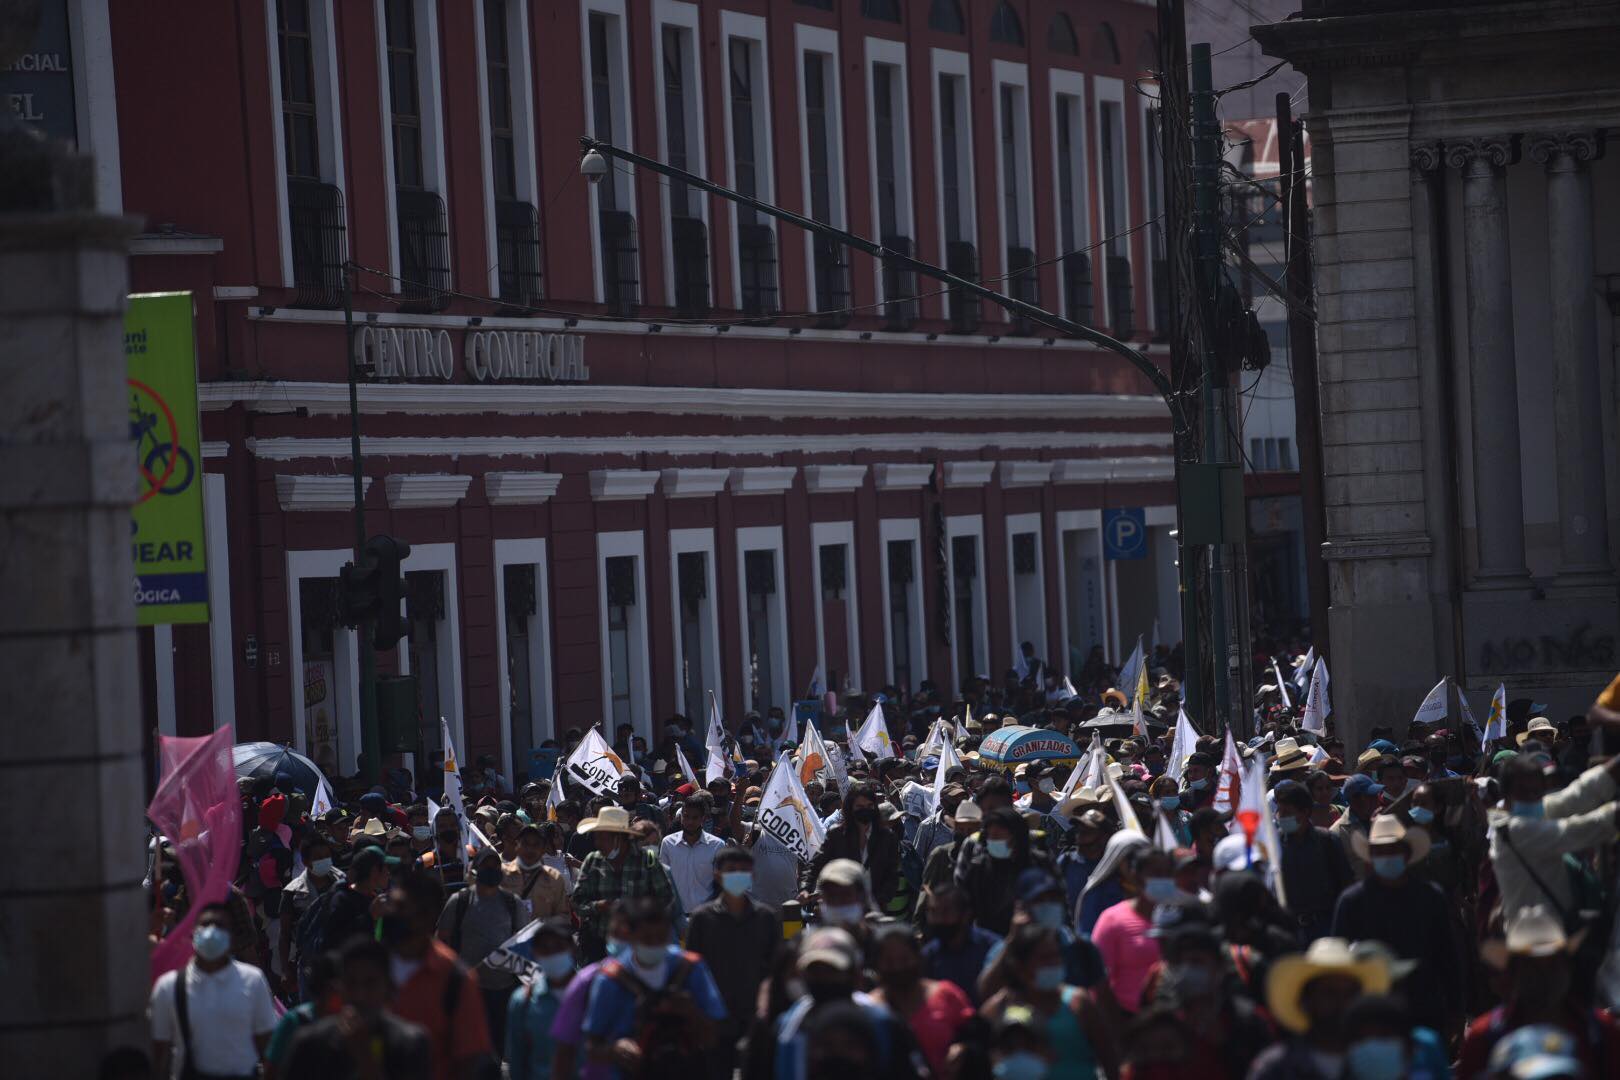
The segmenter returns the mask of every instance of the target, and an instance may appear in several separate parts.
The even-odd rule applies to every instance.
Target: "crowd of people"
[[[1354,747],[1306,714],[1284,657],[1245,738],[1197,730],[1180,718],[1177,656],[1148,654],[1145,699],[1088,659],[1079,690],[1035,660],[999,687],[977,678],[951,698],[933,688],[831,699],[811,730],[775,711],[743,717],[716,746],[709,718],[670,717],[648,746],[630,732],[568,731],[553,776],[506,779],[487,758],[459,774],[460,796],[398,774],[329,808],[289,777],[243,779],[241,864],[228,896],[191,914],[190,885],[160,836],[152,840],[152,941],[189,925],[191,959],[153,984],[151,1061],[119,1076],[429,1080],[676,1077],[812,1080],[880,1078],[1380,1080],[1397,1077],[1535,1080],[1620,1077],[1620,965],[1613,938],[1620,783],[1620,679],[1582,716],[1556,719],[1529,698],[1510,702],[1490,739],[1468,718],[1391,722]],[[1048,729],[1075,742],[1068,757],[1004,760],[985,741],[1011,726]],[[785,835],[775,774],[786,768],[803,800],[804,836]],[[608,782],[573,765],[591,738],[610,748]]]

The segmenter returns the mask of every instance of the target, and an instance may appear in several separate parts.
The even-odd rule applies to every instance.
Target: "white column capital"
[[[1519,158],[1519,141],[1517,136],[1505,135],[1463,139],[1445,142],[1445,159],[1449,167],[1462,170],[1465,176],[1486,176],[1517,162]]]
[[[1581,164],[1595,160],[1602,156],[1604,148],[1603,136],[1599,130],[1538,133],[1527,138],[1528,152],[1531,159],[1537,163],[1546,165],[1550,171],[1572,170]]]

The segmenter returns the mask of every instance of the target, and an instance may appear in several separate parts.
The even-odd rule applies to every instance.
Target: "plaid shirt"
[[[632,849],[617,868],[599,852],[593,851],[584,859],[572,897],[574,908],[581,916],[584,926],[605,940],[609,921],[608,911],[595,911],[594,902],[602,900],[613,901],[623,898],[653,897],[667,906],[674,902],[674,891],[672,883],[656,852]]]

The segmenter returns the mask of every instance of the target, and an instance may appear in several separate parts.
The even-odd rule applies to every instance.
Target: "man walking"
[[[667,906],[674,901],[674,889],[656,851],[642,851],[632,844],[630,813],[622,807],[609,805],[601,808],[597,816],[581,822],[578,832],[595,845],[582,864],[572,899],[582,921],[581,952],[590,961],[601,959],[606,951],[606,935],[610,911],[615,900],[650,897]]]
[[[210,904],[200,912],[192,937],[195,956],[183,968],[163,974],[153,986],[150,1005],[153,1040],[154,1077],[206,1075],[221,1080],[247,1080],[257,1074],[259,1062],[277,1021],[268,983],[261,969],[232,959],[231,915],[225,904]]]
[[[492,847],[482,847],[474,858],[474,881],[471,886],[457,892],[445,906],[437,922],[437,936],[455,951],[462,962],[474,969],[483,998],[492,1047],[502,1047],[509,998],[517,983],[515,975],[481,963],[486,957],[525,925],[528,921],[517,898],[500,888],[506,874],[499,852]]]
[[[781,923],[776,913],[752,897],[754,854],[742,847],[724,847],[713,859],[713,877],[719,896],[691,910],[686,940],[687,949],[705,959],[727,1009],[727,1018],[717,1025],[716,1040],[710,1056],[708,1074],[715,1080],[725,1080],[732,1074],[736,1044],[745,1031],[747,1020],[754,1012],[759,986],[769,977],[774,956],[782,940]]]
[[[705,831],[703,825],[709,809],[707,796],[693,795],[683,801],[680,817],[680,830],[662,838],[658,858],[671,879],[682,913],[689,914],[713,895],[716,856],[726,845],[719,837]]]

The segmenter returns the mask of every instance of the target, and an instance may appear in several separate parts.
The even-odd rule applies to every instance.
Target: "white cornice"
[[[354,504],[352,475],[278,474],[275,478],[277,497],[282,510],[289,512],[337,511],[352,510]],[[372,477],[363,477],[362,492],[368,492],[372,482]]]
[[[600,501],[627,500],[644,498],[652,493],[661,475],[655,471],[597,469],[589,473],[591,497]]]
[[[818,435],[675,436],[373,436],[361,438],[364,456],[397,457],[421,456],[540,457],[557,454],[588,456],[638,456],[642,455],[755,457],[781,454],[840,455],[847,457],[862,452],[896,452],[938,451],[972,453],[988,450],[1062,451],[1135,448],[1170,449],[1169,432],[937,432]],[[350,451],[349,437],[277,437],[247,438],[248,451],[265,461],[313,458],[348,460]]]
[[[204,441],[201,446],[204,459],[220,459],[229,456],[230,444],[226,441]]]
[[[944,483],[946,487],[978,487],[987,485],[997,464],[992,461],[957,461],[944,463]]]
[[[218,237],[204,235],[155,233],[135,236],[129,240],[129,254],[134,255],[210,255],[220,253],[224,247],[224,241]]]
[[[732,471],[724,468],[670,468],[662,470],[662,491],[667,498],[709,497],[716,495],[725,488]]]
[[[933,472],[933,465],[924,463],[881,463],[873,465],[874,481],[878,490],[899,490],[920,488],[927,484]]]
[[[811,493],[828,493],[853,491],[862,486],[868,468],[866,465],[806,465],[804,471],[807,491]]]
[[[1056,462],[1052,482],[1059,484],[1095,483],[1132,480],[1145,481],[1168,480],[1174,478],[1174,458],[1166,456],[1140,456],[1142,457],[1072,459]]]
[[[502,471],[484,473],[484,482],[487,502],[492,506],[531,505],[544,503],[554,496],[562,479],[561,473],[537,472]]]
[[[1049,482],[1054,470],[1054,463],[1049,461],[1003,461],[998,464],[999,482],[1003,488],[1038,486]]]
[[[358,394],[359,410],[366,414],[397,413],[416,415],[508,414],[527,415],[616,414],[692,415],[835,419],[946,419],[1013,420],[1036,419],[1165,419],[1163,401],[1153,396],[1085,394],[876,393],[771,389],[671,387],[596,384],[580,385],[398,383],[360,385]],[[206,382],[199,386],[200,409],[213,412],[239,404],[256,413],[292,413],[301,408],[312,414],[348,414],[348,388],[343,382]]]
[[[798,470],[796,466],[761,466],[731,469],[730,489],[733,496],[785,494],[791,488]]]
[[[440,509],[454,506],[464,497],[473,478],[471,474],[430,473],[426,474],[391,474],[385,477],[386,500],[391,509]]]

